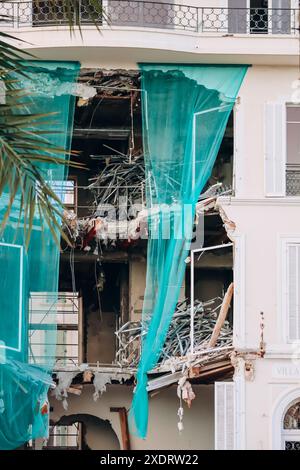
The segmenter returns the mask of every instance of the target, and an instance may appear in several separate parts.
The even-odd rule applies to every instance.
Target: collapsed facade
[[[46,5],[33,15],[36,31],[29,25],[25,5],[15,33],[40,46],[33,50],[42,59],[80,59],[82,65],[78,81],[85,91],[76,99],[72,149],[78,151],[85,170],[71,168],[63,193],[66,219],[64,229],[72,241],[72,247],[62,242],[60,259],[59,294],[57,298],[45,293],[32,293],[30,308],[32,317],[56,308],[58,315],[56,357],[53,374],[55,386],[50,394],[49,440],[30,443],[37,448],[145,449],[191,449],[298,448],[300,431],[298,418],[300,397],[297,355],[299,313],[298,298],[298,248],[300,228],[297,215],[298,196],[299,110],[296,101],[298,23],[296,5],[268,5],[263,1],[237,8],[233,1],[209,8],[183,4],[179,7],[165,2],[110,2],[106,4],[113,24],[103,28],[103,37],[98,38],[93,26],[86,25],[82,46],[75,37],[68,40],[62,24],[54,34],[64,35],[65,41],[49,46],[43,45],[42,28],[59,14]],[[147,438],[142,441],[129,432],[127,414],[131,402],[140,355],[143,330],[141,322],[146,280],[147,236],[146,180],[143,142],[141,77],[135,63],[144,61],[154,62],[231,63],[251,64],[228,122],[212,173],[197,203],[194,229],[203,232],[202,243],[193,242],[179,299],[158,363],[148,375],[150,410]],[[123,34],[125,56],[118,50],[123,38],[112,41],[113,31]],[[31,339],[32,354],[39,350],[40,337]],[[268,43],[268,53],[254,45],[255,41],[264,46]],[[183,44],[174,46],[174,37],[178,33]],[[192,23],[201,10],[203,22]],[[137,6],[144,14],[134,20]],[[161,39],[166,36],[167,46]]]
[[[79,157],[86,163],[87,171],[70,169],[67,192],[66,229],[74,241],[74,248],[63,247],[60,270],[60,302],[68,302],[64,317],[69,319],[72,308],[77,325],[70,321],[71,333],[66,325],[61,326],[64,331],[63,357],[57,359],[55,367],[59,384],[54,393],[63,403],[51,402],[54,416],[63,407],[58,423],[69,409],[75,421],[90,401],[97,406],[100,391],[102,404],[106,392],[109,398],[115,393],[125,396],[116,408],[126,410],[132,394],[135,374],[140,356],[142,326],[141,319],[146,278],[147,240],[142,236],[148,226],[145,204],[145,176],[142,141],[140,82],[140,72],[120,70],[89,70],[81,70],[79,81],[97,89],[97,94],[89,100],[78,99],[75,114],[73,148],[82,152]],[[194,304],[195,328],[194,349],[200,352],[190,359],[191,262],[187,259],[186,278],[181,290],[180,300],[158,365],[151,373],[148,390],[158,396],[173,384],[174,417],[175,421],[174,434],[178,432],[176,421],[181,422],[182,418],[177,416],[180,403],[175,387],[181,378],[182,396],[190,405],[194,395],[192,384],[197,388],[204,384],[213,402],[213,384],[216,378],[232,377],[233,369],[230,360],[232,349],[232,316],[229,312],[231,297],[227,302],[222,329],[210,346],[210,341],[227,290],[232,284],[232,247],[216,205],[217,196],[232,193],[233,122],[231,118],[210,180],[197,208],[197,214],[205,228],[205,249],[194,260]],[[124,210],[125,217],[118,213],[118,221],[109,215],[110,205],[118,211]],[[97,445],[107,445],[108,441],[99,434]],[[77,328],[75,346],[71,342]],[[204,376],[198,378],[202,365]],[[107,404],[106,409],[107,417],[111,412]],[[135,206],[136,213],[128,213]],[[119,421],[119,413],[116,413],[115,421]]]

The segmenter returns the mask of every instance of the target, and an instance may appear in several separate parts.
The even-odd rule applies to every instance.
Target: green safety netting
[[[47,393],[52,381],[51,374],[56,352],[56,319],[55,298],[58,288],[59,260],[59,246],[55,241],[50,228],[36,207],[29,246],[26,249],[24,226],[27,222],[19,211],[22,194],[18,193],[15,200],[4,232],[0,238],[0,441],[0,449],[14,449],[28,441],[40,437],[47,437],[49,417],[47,403]],[[21,113],[45,113],[50,116],[41,119],[41,130],[45,139],[51,144],[64,149],[69,150],[72,131],[74,103],[73,92],[79,69],[79,63],[75,62],[30,61],[25,63],[23,68],[27,76],[12,76],[17,88],[24,89],[26,95],[22,99]],[[68,172],[65,166],[52,163],[37,163],[47,183],[57,186],[58,181],[62,186]],[[9,200],[9,191],[3,191],[0,201],[0,220],[3,219]],[[64,159],[69,158],[67,153],[59,156]],[[33,313],[31,307],[32,302],[36,303]]]
[[[146,288],[143,309],[143,333],[142,350],[137,375],[137,382],[129,417],[131,431],[144,439],[147,433],[148,415],[147,373],[157,364],[179,295],[183,280],[192,233],[196,202],[210,175],[238,92],[248,67],[246,66],[213,65],[141,64],[142,84],[144,152],[147,182],[147,204],[149,212],[148,223],[149,236],[148,243]]]

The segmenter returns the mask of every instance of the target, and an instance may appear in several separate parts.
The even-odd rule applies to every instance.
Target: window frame
[[[289,325],[290,321],[289,316],[289,309],[288,296],[289,292],[288,275],[289,275],[288,270],[289,266],[288,261],[288,250],[289,246],[298,245],[300,250],[300,235],[280,236],[281,252],[281,257],[279,265],[279,270],[280,274],[279,281],[279,291],[281,298],[278,304],[280,313],[279,317],[278,330],[279,328],[281,342],[291,347],[296,344],[296,345],[300,344],[300,333],[298,339],[291,339],[289,336]],[[299,323],[300,321],[300,312],[299,314]],[[299,280],[300,278],[300,271],[299,273]],[[299,302],[300,300],[300,294],[299,296]]]
[[[56,309],[56,322],[57,332],[62,332],[62,336],[67,338],[69,332],[73,331],[77,332],[77,343],[59,342],[59,335],[55,344],[56,351],[55,355],[56,363],[67,365],[70,363],[78,365],[83,361],[83,334],[82,330],[83,326],[82,321],[82,298],[78,292],[72,292],[64,291],[56,293],[46,292],[31,292],[30,297],[29,310],[30,314],[29,333],[29,358],[31,363],[35,363],[35,357],[44,358],[43,354],[36,356],[35,351],[35,346],[43,343],[38,334],[33,338],[33,334],[40,331],[35,328],[31,328],[37,324],[31,321],[34,315],[44,311],[33,307],[35,304],[43,306],[43,300],[47,298],[52,305],[50,305],[49,312],[53,309]],[[63,348],[72,349],[73,347],[77,348],[77,356],[69,355],[58,355],[59,348]],[[73,311],[61,308],[64,303],[73,306]],[[76,315],[76,322],[65,320],[73,319],[67,315]],[[42,318],[46,318],[45,314]]]
[[[299,190],[299,194],[294,195],[292,194],[288,194],[287,190],[288,186],[287,181],[287,174],[290,166],[291,167],[295,167],[299,166],[299,174],[300,172],[300,154],[299,157],[299,163],[289,163],[288,160],[288,147],[289,143],[288,138],[288,128],[289,124],[298,124],[300,129],[300,119],[299,117],[299,121],[289,121],[288,118],[288,108],[299,108],[299,112],[300,110],[300,104],[296,104],[288,102],[286,104],[286,153],[285,174],[285,182],[286,192],[285,196],[289,198],[295,198],[300,197],[300,187]]]
[[[23,295],[24,297],[23,288],[23,280],[24,258],[24,246],[10,243],[0,242],[0,246],[4,246],[17,249],[20,251],[19,282],[19,308],[18,331],[18,340],[17,347],[7,346],[4,342],[0,342],[0,349],[8,350],[16,352],[21,352],[22,348],[22,323],[26,317],[23,314],[23,301],[24,303]]]

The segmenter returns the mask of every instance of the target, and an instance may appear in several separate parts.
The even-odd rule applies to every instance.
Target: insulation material
[[[142,180],[138,186],[126,186],[123,181],[114,181],[114,184],[93,190],[93,186],[85,188],[95,191],[94,196],[95,202],[91,209],[92,214],[88,217],[79,218],[71,211],[65,211],[65,218],[67,222],[66,231],[76,243],[77,248],[81,248],[85,251],[95,250],[99,241],[102,247],[115,246],[118,240],[126,240],[130,243],[140,239],[148,239],[148,220],[150,216],[155,216],[158,211],[154,208],[147,209],[143,201],[146,180]],[[208,213],[219,212],[216,208],[216,201],[218,197],[230,194],[231,190],[223,187],[222,183],[217,183],[209,188],[199,199],[196,205],[196,224],[199,216]],[[109,214],[102,216],[97,208],[102,208],[101,213],[105,212],[105,208],[108,203],[113,207],[118,205],[123,196],[126,202],[126,210],[123,215],[116,212],[117,220]],[[116,172],[118,172],[118,165],[116,165]]]
[[[68,408],[68,404],[67,400],[68,394],[68,390],[74,378],[76,377],[77,373],[75,372],[59,372],[57,375],[58,383],[57,387],[54,389],[53,394],[56,398],[56,399],[61,401],[62,400],[63,407],[66,411]]]
[[[94,382],[93,382],[95,390],[93,397],[94,401],[97,401],[100,395],[98,394],[102,394],[101,395],[105,392],[106,392],[106,385],[111,383],[112,378],[110,374],[98,373],[96,372],[94,376]]]
[[[207,65],[184,65],[142,64],[143,136],[144,157],[145,161],[147,208],[157,208],[156,214],[148,217],[148,233],[147,278],[143,312],[143,328],[142,351],[137,374],[137,382],[129,418],[131,431],[140,437],[145,438],[147,433],[148,417],[147,373],[154,367],[159,359],[178,299],[185,270],[185,260],[188,254],[192,233],[196,204],[211,174],[239,88],[247,70],[247,66]]]
[[[186,402],[189,408],[191,407],[192,402],[196,397],[196,396],[192,388],[192,387],[191,383],[187,380],[185,376],[179,380],[177,390],[177,394],[179,398],[183,398],[181,399]]]

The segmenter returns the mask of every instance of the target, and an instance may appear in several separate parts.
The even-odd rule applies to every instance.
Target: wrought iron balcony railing
[[[300,165],[298,164],[299,165],[293,164],[295,165],[288,164],[286,168],[286,195],[289,196],[300,196]]]
[[[92,25],[96,19],[99,26],[128,26],[146,28],[173,29],[191,31],[199,33],[243,34],[296,35],[299,30],[298,14],[299,9],[245,8],[201,7],[184,5],[177,3],[168,3],[156,1],[134,0],[100,0],[103,8],[103,14],[95,13],[94,2],[90,0],[80,0],[78,4],[78,9],[74,14],[74,22],[83,25]],[[0,17],[2,27],[20,28],[25,27],[44,27],[54,25],[65,25],[69,22],[63,5],[63,0],[27,1],[1,2],[0,9]]]

